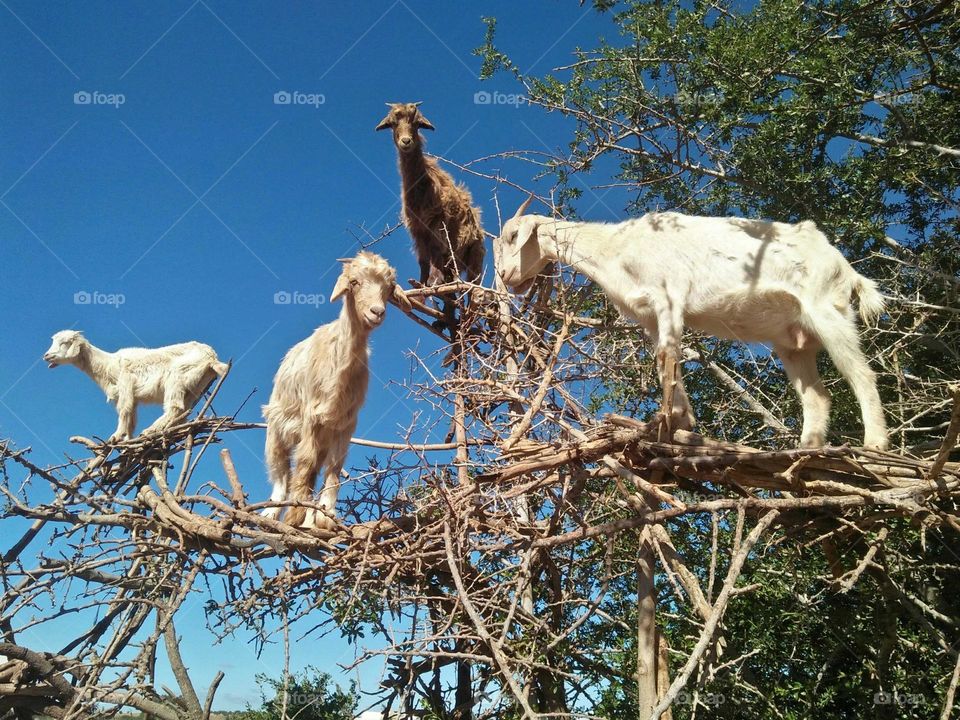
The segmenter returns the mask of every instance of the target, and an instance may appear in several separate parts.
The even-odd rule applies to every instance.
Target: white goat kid
[[[820,447],[825,443],[831,401],[815,365],[819,348],[825,348],[843,377],[850,383],[860,405],[865,429],[865,446],[883,449],[888,446],[887,430],[874,374],[861,351],[852,303],[856,297],[863,322],[874,320],[885,306],[874,282],[858,274],[811,221],[791,224],[744,219],[687,216],[673,212],[653,213],[617,224],[567,222],[536,215],[523,216],[532,196],[505,225],[494,246],[503,281],[516,292],[524,292],[550,261],[561,261],[594,280],[623,315],[639,323],[656,346],[658,370],[663,390],[664,418],[668,427],[692,428],[694,417],[678,371],[681,335],[684,325],[720,338],[773,345],[803,406],[802,447]]]
[[[149,433],[159,431],[185,417],[215,377],[224,377],[230,365],[219,361],[213,347],[197,342],[187,342],[154,349],[140,348],[125,348],[111,353],[93,346],[79,331],[65,330],[53,334],[51,347],[42,357],[52,368],[65,364],[74,365],[95,381],[118,411],[118,426],[108,443],[133,437],[139,404],[163,404],[163,414],[142,432]]]
[[[318,473],[324,467],[324,485],[318,502],[323,511],[291,506],[284,520],[290,525],[332,529],[340,474],[368,385],[368,338],[371,331],[382,323],[391,294],[406,310],[411,306],[396,282],[395,270],[380,256],[362,251],[353,259],[346,262],[329,300],[344,299],[338,319],[317,328],[310,337],[296,344],[285,356],[276,374],[270,400],[262,409],[267,422],[265,457],[273,488],[271,502],[310,500]],[[263,511],[266,517],[278,518],[283,508],[274,506]]]

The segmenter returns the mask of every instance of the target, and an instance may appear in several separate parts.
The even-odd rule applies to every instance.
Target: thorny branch
[[[495,717],[507,708],[531,718],[590,714],[599,689],[583,678],[616,674],[588,633],[594,623],[624,623],[608,611],[610,588],[634,576],[612,553],[645,534],[657,566],[654,585],[698,622],[680,660],[658,632],[647,634],[646,662],[657,665],[653,717],[660,717],[681,692],[723,672],[735,673],[747,655],[718,662],[724,645],[722,617],[732,602],[756,588],[736,584],[745,566],[760,562],[759,542],[807,542],[860,536],[876,538],[835,582],[846,593],[868,573],[886,573],[878,559],[896,518],[906,518],[930,532],[957,533],[960,522],[952,507],[960,494],[960,465],[951,459],[958,432],[960,395],[943,386],[911,389],[890,410],[905,440],[896,452],[882,453],[843,445],[814,450],[792,450],[789,401],[765,396],[715,354],[688,354],[728,386],[739,386],[714,416],[756,413],[761,428],[750,435],[768,449],[679,430],[668,443],[657,440],[658,423],[603,411],[596,391],[621,381],[638,383],[649,370],[644,342],[631,327],[586,316],[594,297],[575,277],[559,274],[520,299],[465,283],[415,291],[414,317],[429,326],[431,295],[455,293],[461,319],[453,367],[443,368],[450,347],[422,359],[408,392],[431,413],[432,431],[357,443],[379,454],[368,467],[356,468],[342,489],[335,531],[297,529],[260,515],[263,479],[239,477],[226,448],[221,453],[222,468],[195,461],[202,449],[263,427],[208,413],[154,435],[109,446],[81,441],[84,457],[55,468],[40,468],[10,442],[1,443],[3,519],[10,529],[0,580],[0,713],[20,708],[62,718],[101,718],[104,708],[132,707],[166,720],[208,717],[220,675],[202,699],[179,655],[174,619],[189,594],[204,592],[212,633],[252,635],[261,644],[298,625],[306,635],[338,628],[352,638],[370,628],[382,641],[360,650],[356,663],[385,655],[389,669],[370,704],[414,714],[428,707],[454,718]],[[27,631],[52,626],[67,613],[90,620],[85,629],[44,651],[24,645]],[[711,575],[686,556],[674,536],[679,523],[703,519]],[[912,448],[909,435],[934,402],[949,419],[936,446]],[[178,697],[156,690],[152,672],[158,652],[166,652],[180,688]],[[938,633],[947,621],[885,577],[884,581]],[[739,528],[729,548],[716,538],[719,527]],[[710,578],[725,569],[726,577],[717,593]],[[880,363],[896,356],[888,346]],[[929,309],[927,324],[942,316]],[[946,705],[953,703],[955,674]]]

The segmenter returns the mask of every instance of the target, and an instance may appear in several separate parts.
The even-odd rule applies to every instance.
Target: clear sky
[[[595,46],[598,35],[615,35],[611,21],[572,0],[535,2],[226,2],[222,0],[139,0],[121,3],[0,0],[0,323],[0,437],[33,448],[33,461],[44,465],[82,454],[69,435],[110,435],[117,417],[95,384],[72,368],[48,370],[40,358],[55,330],[77,328],[99,347],[156,346],[193,339],[211,344],[235,366],[216,404],[219,412],[232,412],[256,389],[238,417],[258,422],[276,368],[288,348],[338,313],[330,304],[276,304],[276,293],[329,294],[336,279],[338,257],[354,255],[363,227],[375,235],[399,219],[399,181],[390,134],[372,130],[385,112],[384,102],[418,100],[437,131],[428,135],[428,149],[458,162],[516,149],[563,151],[572,127],[556,115],[523,105],[475,102],[477,92],[509,94],[523,91],[504,74],[482,84],[478,79],[480,60],[469,52],[483,41],[485,14],[498,17],[498,44],[527,72],[542,73],[570,61],[572,48]],[[379,440],[394,440],[418,408],[396,384],[410,378],[409,349],[426,354],[437,347],[437,340],[392,309],[373,337],[373,376],[357,434]],[[177,628],[186,636],[185,660],[203,689],[219,668],[227,672],[216,707],[236,708],[259,699],[252,680],[256,671],[279,675],[280,650],[270,647],[258,662],[245,635],[215,647],[204,626],[199,593]],[[267,498],[260,431],[226,439],[252,500]],[[352,660],[354,650],[337,637],[309,638],[294,647],[293,668],[311,663],[340,676],[335,663]],[[374,249],[392,261],[403,280],[418,275],[406,231],[400,230]],[[453,171],[467,182],[490,230],[496,232],[495,183]],[[601,191],[585,195],[580,211],[590,219],[616,219],[625,203]],[[499,159],[481,166],[529,186],[535,167]],[[42,629],[21,638],[42,650],[57,645]],[[499,197],[511,214],[522,197],[503,187]],[[199,479],[224,480],[215,461],[205,465]],[[373,667],[353,677],[372,690],[378,677]],[[362,464],[368,452],[355,447],[347,463]],[[17,528],[8,524],[0,530],[0,548]],[[289,105],[273,101],[278,92],[292,93]],[[141,428],[157,414],[141,413]]]

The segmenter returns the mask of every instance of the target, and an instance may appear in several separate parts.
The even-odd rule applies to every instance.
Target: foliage
[[[352,720],[356,714],[358,697],[353,686],[347,692],[331,684],[331,676],[308,665],[303,671],[290,675],[285,689],[283,678],[271,678],[263,674],[257,674],[257,682],[261,689],[263,704],[259,710],[250,709],[230,716],[236,720],[285,720],[290,717],[299,720]],[[286,716],[282,714],[286,694]]]
[[[594,0],[593,10],[610,18],[614,39],[575,53],[574,62],[543,77],[525,76],[496,41],[496,19],[488,19],[481,74],[511,73],[525,86],[530,104],[561,113],[576,123],[568,154],[553,160],[559,212],[573,217],[584,186],[574,174],[628,187],[627,212],[673,209],[696,214],[760,216],[785,221],[813,219],[866,274],[880,280],[892,302],[868,349],[880,371],[882,394],[901,447],[938,447],[950,413],[945,386],[960,380],[960,326],[955,308],[960,281],[960,123],[960,16],[953,2],[784,1]],[[706,678],[699,696],[687,692],[673,708],[675,719],[697,714],[720,718],[935,717],[956,659],[948,640],[960,612],[948,590],[958,579],[956,546],[946,535],[877,518],[872,534],[840,536],[840,567],[831,568],[814,539],[829,527],[813,515],[800,518],[792,535],[750,565],[743,582],[758,582],[760,591],[733,603],[725,619],[726,650],[719,663],[742,659]],[[616,574],[602,609],[611,622],[586,625],[574,644],[607,650],[611,668],[584,669],[584,683],[602,688],[598,714],[612,718],[635,717],[635,576]],[[700,364],[685,371],[702,430],[714,437],[788,445],[795,441],[737,405],[717,375]],[[707,339],[699,349],[792,429],[800,409],[768,352]],[[594,334],[598,355],[623,361],[593,401],[593,410],[648,411],[658,392],[648,358],[606,323]],[[686,657],[702,622],[659,576],[660,625],[677,657]],[[688,564],[707,587],[712,529],[693,523],[671,523],[671,532]],[[834,387],[833,442],[855,438],[860,431],[857,405],[843,383]],[[853,590],[841,590],[831,571],[848,572],[875,542],[883,548]],[[637,545],[620,538],[611,564],[629,567]],[[585,311],[603,320],[608,310],[600,301]],[[728,543],[730,530],[721,519],[717,528],[721,545]],[[615,167],[612,180],[597,169],[601,162]],[[832,383],[836,372],[826,362],[820,369]]]

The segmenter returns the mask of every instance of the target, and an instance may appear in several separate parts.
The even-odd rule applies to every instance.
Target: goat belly
[[[153,378],[137,377],[135,384],[135,396],[142,402],[150,404],[162,404],[164,400],[163,378]]]
[[[771,342],[778,345],[793,346],[797,340],[797,328],[803,310],[798,296],[779,288],[732,292],[717,297],[710,307],[687,315],[684,323],[689,327],[720,338],[750,342]]]

